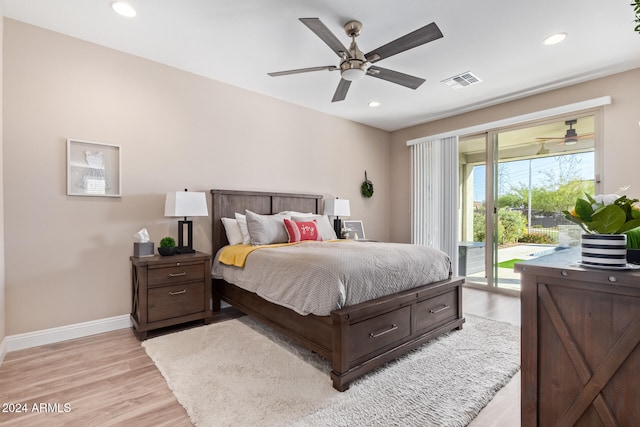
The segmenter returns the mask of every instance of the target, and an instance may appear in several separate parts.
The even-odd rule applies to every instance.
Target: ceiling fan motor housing
[[[571,145],[577,143],[578,139],[577,132],[572,126],[576,124],[577,124],[577,120],[573,119],[575,120],[569,120],[564,123],[569,126],[565,135],[564,143],[567,145]]]
[[[343,61],[340,63],[341,77],[349,81],[359,80],[366,74],[367,70],[371,64],[367,60],[364,53],[360,50],[355,41],[355,39],[360,33],[363,25],[358,21],[348,21],[344,27],[345,31],[352,39],[348,54],[346,52],[343,56]]]

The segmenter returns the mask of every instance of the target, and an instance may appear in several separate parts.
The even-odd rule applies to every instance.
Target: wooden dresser
[[[560,251],[556,254],[517,264],[515,270],[521,272],[522,282],[521,302],[522,306],[522,426],[639,426],[640,420],[640,272],[581,268],[576,263],[580,258],[579,247]]]
[[[211,306],[210,255],[199,252],[188,254],[182,254],[171,256],[131,257],[132,267],[132,305],[131,318],[136,336],[141,340],[146,339],[148,331],[195,320],[204,320],[207,324],[211,319],[212,315]]]

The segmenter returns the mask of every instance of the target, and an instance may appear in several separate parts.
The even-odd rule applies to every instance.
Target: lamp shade
[[[201,192],[194,192],[181,191],[177,192],[169,192],[166,194],[165,205],[165,211],[164,215],[167,217],[183,217],[204,216],[208,216],[206,197],[205,193]]]
[[[350,216],[350,209],[349,200],[343,199],[326,199],[324,207],[324,214],[326,215],[338,217],[341,216]]]

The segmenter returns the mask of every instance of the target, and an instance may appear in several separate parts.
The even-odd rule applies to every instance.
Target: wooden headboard
[[[228,242],[221,218],[234,218],[235,212],[242,213],[247,209],[259,214],[273,214],[288,210],[303,212],[321,213],[323,195],[265,192],[226,190],[217,190],[210,190],[212,197],[212,254],[215,255],[220,248],[228,244]]]

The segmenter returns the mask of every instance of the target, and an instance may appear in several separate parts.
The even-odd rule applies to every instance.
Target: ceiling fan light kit
[[[356,59],[351,59],[346,61],[345,61],[340,64],[341,76],[344,79],[350,81],[354,81],[362,79],[365,76],[368,66],[367,62],[362,62]]]
[[[333,71],[339,69],[342,76],[331,102],[343,101],[346,96],[352,81],[360,80],[367,75],[391,82],[414,90],[424,83],[424,79],[372,65],[376,62],[443,37],[442,33],[435,23],[429,24],[365,54],[358,47],[355,38],[360,35],[362,28],[362,23],[355,20],[347,22],[344,26],[345,33],[352,39],[349,49],[345,48],[338,38],[317,18],[298,18],[340,57],[340,63],[338,67],[331,65],[267,73],[273,77],[323,70]]]
[[[350,67],[345,69],[344,69],[341,64],[341,74],[342,78],[348,81],[356,81],[361,79],[365,76],[366,72],[366,71],[361,68]]]

